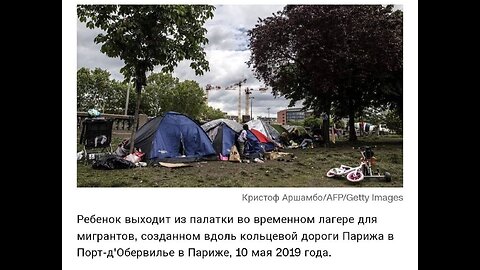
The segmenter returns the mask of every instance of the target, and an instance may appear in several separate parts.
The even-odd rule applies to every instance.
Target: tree
[[[93,108],[98,110],[103,113],[122,114],[124,113],[125,102],[127,91],[127,85],[123,83],[110,78],[110,74],[108,71],[98,68],[91,70],[87,68],[80,68],[77,72],[77,111],[86,111]]]
[[[203,120],[207,120],[209,121],[223,118],[225,117],[225,113],[219,109],[217,109],[207,105],[206,104],[203,110],[202,117]]]
[[[403,132],[403,121],[399,114],[398,115],[398,111],[391,111],[387,113],[385,117],[385,121],[387,128],[393,131],[398,134],[402,134]]]
[[[102,70],[98,68],[94,70],[91,70],[87,68],[82,68],[77,71],[77,110],[84,111],[89,109],[93,109],[102,110],[102,104],[105,97],[107,95],[110,82],[109,78],[110,74],[108,71]]]
[[[125,110],[125,105],[127,93],[128,85],[125,83],[120,81],[114,80],[112,80],[111,83],[110,94],[108,97],[108,102],[105,107],[105,112],[111,113],[114,114],[124,114]],[[132,103],[132,108],[133,108],[133,104]],[[129,104],[129,108],[130,108],[130,104]],[[130,101],[128,102],[131,103]]]
[[[287,121],[287,125],[296,126],[304,126],[304,121],[300,120],[296,121],[289,120],[291,121]]]
[[[77,13],[81,22],[86,22],[86,26],[90,28],[100,28],[105,32],[96,36],[94,42],[102,44],[101,51],[110,57],[118,57],[123,60],[125,64],[120,70],[127,81],[134,81],[136,92],[136,101],[134,121],[131,137],[130,152],[134,149],[134,141],[141,99],[142,87],[146,85],[146,72],[153,71],[155,66],[161,66],[163,72],[172,72],[179,62],[183,60],[191,60],[190,67],[195,70],[196,75],[202,75],[204,71],[209,70],[208,62],[205,58],[205,53],[202,45],[208,44],[208,40],[205,36],[207,30],[202,26],[207,20],[213,17],[214,6],[204,5],[77,5]]]
[[[91,70],[87,68],[82,68],[77,71],[77,110],[82,111],[86,111],[89,109],[96,109],[102,112],[105,112],[105,108],[107,105],[110,94],[112,87],[112,82],[109,78],[110,74],[108,71],[97,68],[95,70]]]
[[[204,92],[197,82],[189,80],[180,82],[178,78],[174,78],[170,74],[154,73],[148,77],[144,95],[144,101],[142,105],[143,111],[150,116],[157,116],[169,111],[174,111],[186,114],[193,118],[200,118],[205,106]]]
[[[143,110],[147,115],[152,116],[157,116],[167,111],[167,108],[171,110],[174,107],[173,102],[173,98],[175,91],[179,83],[179,79],[173,77],[169,74],[163,73],[153,73],[148,77],[143,100],[142,106]]]
[[[322,125],[322,119],[318,118],[317,118],[314,116],[310,116],[304,119],[304,125],[305,127],[309,127],[320,128]]]
[[[197,82],[191,80],[187,80],[182,82],[178,85],[177,90],[174,97],[174,106],[172,108],[191,116],[193,118],[199,118],[206,104],[205,101],[205,94],[203,90]]]
[[[305,107],[313,109],[315,116],[319,117],[323,111],[330,117],[333,111],[337,117],[349,116],[350,140],[356,140],[354,125],[354,117],[373,104],[390,104],[401,108],[402,87],[401,76],[403,69],[402,49],[403,41],[402,35],[403,15],[401,11],[393,11],[393,6],[369,5],[290,5],[272,16],[259,20],[258,24],[249,32],[250,40],[251,57],[248,63],[254,69],[256,77],[272,87],[274,94],[279,94],[294,102],[302,99]],[[321,128],[328,132],[328,121],[323,122],[327,125]]]

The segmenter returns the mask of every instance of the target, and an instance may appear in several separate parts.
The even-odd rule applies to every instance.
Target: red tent
[[[249,130],[257,137],[257,138],[260,142],[261,143],[265,143],[270,142],[269,140],[264,134],[257,130],[252,128],[252,129]]]

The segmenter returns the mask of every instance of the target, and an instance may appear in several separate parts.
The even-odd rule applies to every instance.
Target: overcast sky
[[[280,5],[222,5],[215,8],[214,17],[204,25],[208,31],[207,36],[209,42],[205,47],[208,60],[210,64],[210,71],[201,76],[196,76],[186,62],[180,63],[173,75],[181,80],[195,80],[203,87],[208,84],[218,85],[224,88],[245,78],[247,79],[245,87],[257,89],[263,85],[254,77],[252,72],[245,63],[250,58],[250,52],[247,48],[248,39],[247,30],[252,29],[257,22],[258,18],[264,18],[284,7]],[[100,52],[100,45],[93,42],[94,38],[100,30],[89,30],[83,23],[77,22],[77,67],[100,68],[108,70],[114,79],[123,80],[123,76],[120,72],[120,68],[125,64],[119,59],[110,58]],[[267,108],[271,108],[269,116],[274,117],[277,111],[287,108],[289,101],[280,97],[274,98],[270,91],[265,92],[253,91],[253,116],[267,116],[268,112]],[[222,110],[230,115],[238,115],[238,87],[234,90],[223,90],[209,91],[209,105]],[[242,114],[245,114],[245,94],[242,92]],[[297,107],[302,106],[297,101]],[[160,68],[154,71],[159,72]]]

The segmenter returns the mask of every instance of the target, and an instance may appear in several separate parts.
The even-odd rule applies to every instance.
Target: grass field
[[[77,162],[77,186],[82,187],[403,187],[403,139],[398,136],[364,138],[354,144],[345,141],[341,141],[329,147],[320,147],[312,149],[287,149],[283,151],[295,154],[296,159],[281,161],[269,160],[264,163],[235,163],[223,161],[196,162],[190,167],[172,169],[163,167],[149,167],[108,171],[92,169],[91,165],[86,164],[82,161]],[[366,179],[358,183],[351,183],[344,178],[336,179],[328,178],[324,175],[330,168],[337,167],[341,164],[353,166],[358,165],[360,154],[357,150],[353,150],[352,147],[361,145],[376,145],[375,154],[380,172],[389,171],[393,177],[391,183],[380,179]],[[113,144],[120,141],[121,137],[116,137]]]

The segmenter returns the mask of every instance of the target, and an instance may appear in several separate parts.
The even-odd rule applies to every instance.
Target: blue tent
[[[217,153],[227,157],[230,155],[231,147],[236,144],[238,136],[243,128],[241,124],[227,119],[218,119],[209,122],[202,125],[202,127],[206,132],[211,140],[214,148]],[[254,130],[247,130],[247,143],[245,149],[245,154],[249,155],[257,153],[262,153],[274,150],[274,144],[268,140],[265,136]]]
[[[136,148],[142,150],[145,154],[146,160],[154,161],[167,159],[173,161],[178,159],[186,161],[189,160],[197,160],[211,157],[215,157],[215,151],[210,140],[204,130],[195,122],[187,116],[176,112],[168,112],[163,115],[153,118],[144,125],[137,131],[134,143]]]
[[[232,147],[235,143],[238,137],[238,134],[226,124],[224,123],[223,123],[218,126],[217,132],[212,144],[214,148],[217,153],[221,153],[222,155],[227,157],[230,155],[230,151]]]
[[[232,120],[226,119],[217,119],[206,123],[201,126],[205,131],[212,142],[214,148],[217,154],[221,154],[222,156],[229,157],[231,148],[235,144],[239,134],[243,128],[242,125]]]
[[[258,131],[254,129],[252,129],[247,131],[247,142],[245,150],[246,154],[263,153],[273,151],[275,147],[274,143],[270,141],[262,134]]]

